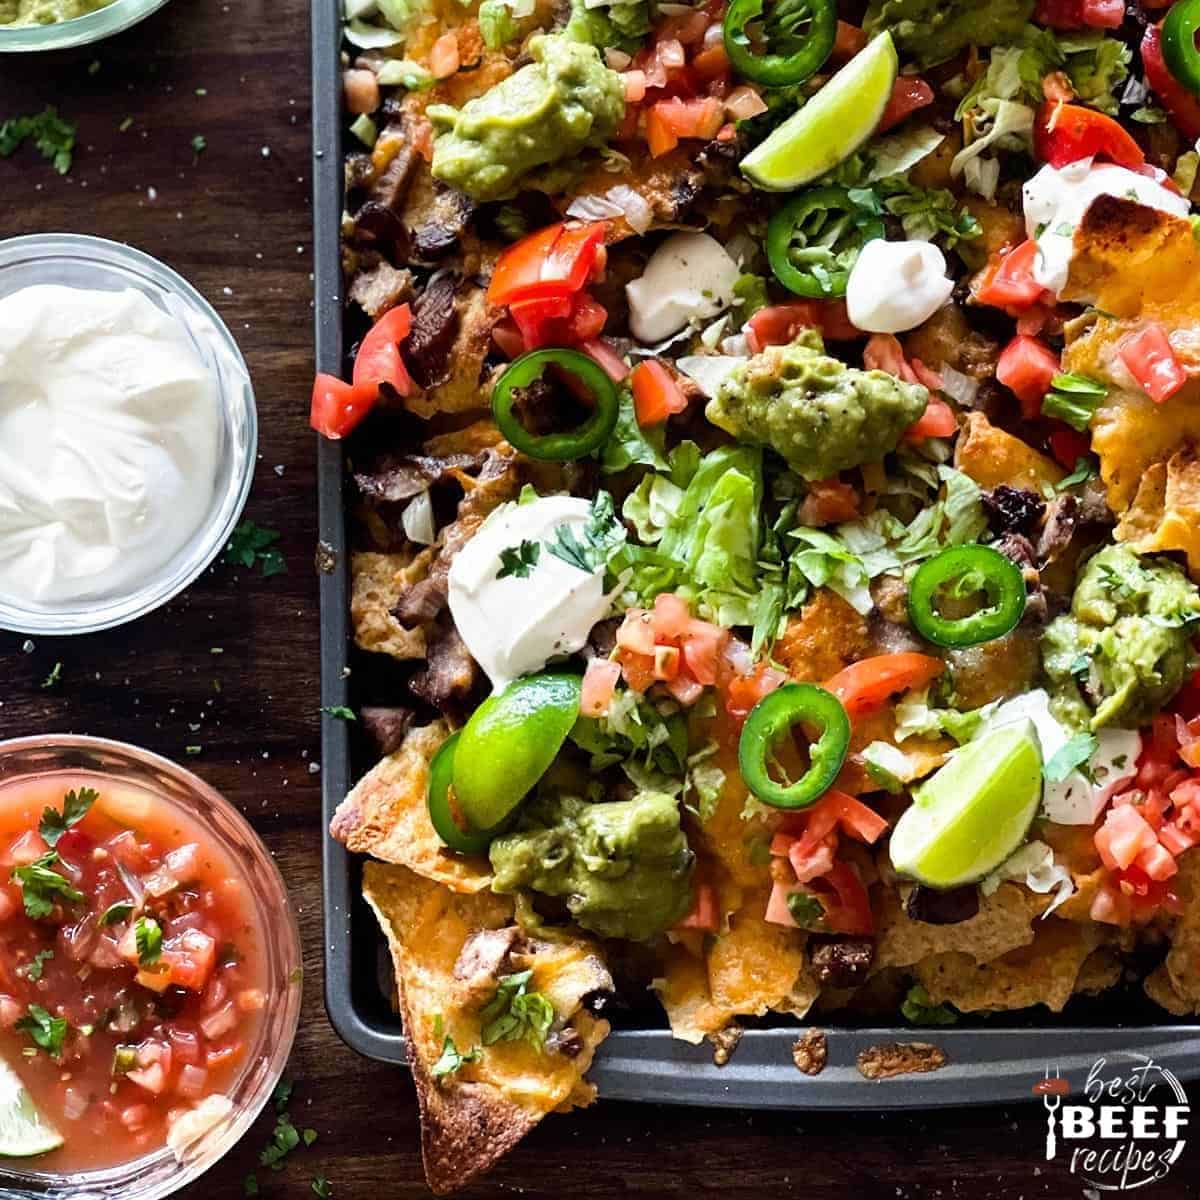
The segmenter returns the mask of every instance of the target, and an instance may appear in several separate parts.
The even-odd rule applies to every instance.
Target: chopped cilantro
[[[311,1182],[311,1189],[314,1194],[324,1200],[328,1200],[333,1195],[331,1187],[327,1178],[323,1175],[317,1175]]]
[[[75,126],[59,117],[56,107],[48,106],[39,114],[8,119],[0,124],[0,157],[9,157],[27,140],[32,140],[36,148],[44,157],[52,162],[55,170],[64,175],[70,171],[76,134]]]
[[[787,906],[792,917],[801,928],[821,930],[824,926],[825,908],[817,897],[802,891],[792,891],[787,898]]]
[[[202,135],[197,134],[192,138],[191,143],[192,148],[197,160],[200,154],[206,150],[207,144],[206,138]]]
[[[1070,373],[1059,373],[1052,378],[1050,390],[1043,399],[1041,411],[1044,416],[1061,420],[1081,433],[1086,431],[1096,410],[1107,396],[1107,388],[1103,383],[1082,375]]]
[[[432,1066],[430,1070],[433,1078],[440,1079],[455,1073],[468,1063],[478,1061],[482,1054],[481,1047],[475,1047],[463,1054],[458,1051],[452,1038],[448,1034],[444,1037],[442,1053],[439,1058]]]
[[[1087,675],[1090,671],[1092,661],[1090,655],[1081,653],[1074,658],[1069,667],[1069,673],[1077,678]]]
[[[256,1176],[252,1173],[245,1177],[243,1186],[244,1196],[249,1198],[258,1196],[260,1192],[259,1184]]]
[[[284,1158],[300,1144],[300,1135],[292,1123],[289,1115],[285,1112],[278,1116],[276,1126],[270,1142],[260,1153],[260,1164],[274,1171],[282,1171]]]
[[[135,924],[134,931],[139,964],[143,967],[151,967],[159,962],[162,952],[162,929],[153,917],[141,916]]]
[[[1078,484],[1083,483],[1097,476],[1098,472],[1096,467],[1090,459],[1085,457],[1079,457],[1076,462],[1074,470],[1056,485],[1056,490],[1060,492]]]
[[[610,551],[624,540],[624,529],[616,518],[612,497],[606,491],[599,491],[592,502],[589,520],[577,534],[572,526],[562,524],[555,529],[553,539],[545,545],[550,553],[582,571],[590,574],[606,563]]]
[[[526,1040],[537,1049],[541,1049],[555,1016],[554,1008],[548,999],[539,992],[527,990],[532,976],[532,970],[526,970],[499,978],[496,994],[480,1012],[482,1042],[486,1046],[502,1041]]]
[[[1062,782],[1075,770],[1088,762],[1098,747],[1098,740],[1094,735],[1087,733],[1076,733],[1045,763],[1043,770],[1044,777],[1051,782]]]
[[[59,838],[84,817],[98,798],[98,792],[88,787],[82,787],[77,791],[73,789],[65,794],[62,813],[51,807],[45,807],[39,826],[39,833],[48,845],[52,847],[56,846]]]
[[[34,1004],[29,1004],[26,1015],[17,1022],[15,1028],[29,1034],[36,1047],[47,1052],[53,1058],[61,1058],[69,1026],[65,1018],[52,1016],[45,1008]]]
[[[925,988],[919,985],[913,985],[909,990],[901,1006],[901,1014],[913,1025],[948,1025],[956,1023],[958,1019],[958,1013],[947,1004],[935,1005]]]
[[[278,1113],[285,1112],[292,1096],[294,1085],[290,1080],[283,1077],[276,1086],[272,1095],[272,1101]]]
[[[501,567],[495,578],[500,579],[508,577],[527,578],[539,560],[541,547],[538,543],[524,539],[518,546],[504,549],[500,552]]]
[[[132,116],[126,116],[120,123],[118,126],[118,131],[122,133],[127,132],[132,127],[134,120]]]
[[[45,963],[54,957],[54,950],[44,949],[36,953],[33,958],[24,968],[24,975],[29,981],[36,982],[42,978]]]
[[[74,888],[66,878],[50,868],[60,859],[55,849],[50,851],[30,864],[14,868],[11,874],[12,880],[21,886],[25,912],[31,919],[40,920],[51,916],[57,895],[70,902],[79,903],[84,900],[83,894]]]
[[[352,709],[343,705],[321,706],[320,711],[325,714],[337,719],[353,722],[357,720],[356,715]]]
[[[235,529],[226,549],[225,557],[229,564],[252,568],[256,565],[260,566],[263,577],[269,577],[286,573],[287,565],[280,550],[275,545],[280,536],[279,531],[260,526],[249,520],[243,520]]]
[[[43,689],[50,689],[55,687],[61,682],[63,665],[61,661],[57,661],[54,665],[52,669],[39,686]]]
[[[99,926],[104,927],[119,923],[128,919],[132,913],[134,908],[132,901],[117,901],[108,907],[101,915],[98,920]]]
[[[311,1128],[307,1128],[303,1130],[302,1139],[306,1147],[311,1147],[318,1139],[318,1134],[316,1130]]]

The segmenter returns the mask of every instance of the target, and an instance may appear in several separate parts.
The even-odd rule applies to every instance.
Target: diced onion
[[[682,43],[677,39],[672,38],[661,41],[658,45],[656,52],[656,57],[663,67],[670,68],[676,68],[684,66],[686,60],[685,53]]]
[[[607,47],[604,52],[606,64],[610,68],[617,71],[624,71],[629,67],[632,61],[632,56],[614,47]]]
[[[432,500],[429,492],[425,491],[413,498],[403,511],[401,522],[406,536],[412,542],[424,545],[432,545],[436,538]]]
[[[725,108],[729,116],[736,120],[746,120],[768,111],[768,106],[757,91],[748,86],[743,85],[734,89],[725,100]]]
[[[979,386],[978,381],[948,365],[944,365],[941,372],[943,392],[961,406],[970,409],[977,407]]]
[[[643,196],[627,185],[619,184],[611,188],[606,195],[609,200],[621,209],[630,227],[638,234],[644,234],[652,224],[653,214],[650,204]]]

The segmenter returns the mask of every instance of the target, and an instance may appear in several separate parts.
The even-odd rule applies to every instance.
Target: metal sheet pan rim
[[[605,1041],[591,1075],[603,1098],[719,1107],[734,1106],[785,1109],[906,1109],[1006,1102],[1031,1098],[1030,1089],[1049,1064],[1067,1074],[1084,1073],[1097,1057],[1142,1054],[1163,1063],[1182,1079],[1200,1079],[1200,1024],[1101,1028],[871,1029],[826,1028],[830,1063],[818,1077],[804,1077],[791,1062],[791,1047],[800,1027],[748,1031],[727,1067],[714,1067],[710,1047],[681,1044],[665,1030],[618,1030]],[[314,167],[315,329],[317,370],[338,373],[342,364],[341,187],[339,0],[312,0],[312,50]],[[326,834],[323,841],[325,1007],[334,1029],[351,1048],[368,1058],[399,1064],[405,1062],[404,1039],[394,1025],[377,1022],[356,1008],[352,992],[351,925],[354,901],[350,855]],[[339,444],[318,439],[319,557],[332,561],[320,580],[322,706],[348,703],[348,586],[342,451]],[[948,1064],[938,1071],[875,1082],[861,1077],[854,1063],[859,1050],[888,1041],[929,1041],[945,1049]],[[326,828],[351,781],[349,734],[344,721],[323,721],[321,755],[323,817]]]

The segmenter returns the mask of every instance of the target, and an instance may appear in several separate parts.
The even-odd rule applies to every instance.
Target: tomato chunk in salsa
[[[77,1171],[121,1164],[162,1147],[175,1120],[201,1105],[215,1113],[242,1071],[267,1007],[261,940],[251,897],[228,853],[196,821],[152,793],[92,776],[56,773],[0,785],[0,1059],[17,1072],[39,1109],[65,1139],[62,1147],[29,1162],[40,1171]]]

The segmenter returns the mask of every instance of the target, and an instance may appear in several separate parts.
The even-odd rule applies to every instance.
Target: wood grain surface
[[[314,1147],[293,1152],[280,1173],[256,1170],[263,1197],[311,1198],[310,1181],[323,1174],[337,1200],[392,1200],[424,1196],[413,1089],[405,1072],[360,1060],[339,1042],[325,1019],[321,995],[318,626],[314,569],[314,444],[305,422],[312,367],[308,18],[304,0],[176,0],[142,25],[104,44],[58,55],[0,56],[0,120],[55,104],[79,129],[71,174],[61,178],[30,148],[0,163],[0,234],[70,231],[128,241],[178,269],[214,303],[242,345],[255,382],[260,412],[260,461],[247,516],[281,532],[289,573],[269,579],[219,564],[171,606],[125,629],[87,638],[53,639],[0,634],[0,735],[65,731],[123,738],[180,759],[188,745],[202,748],[186,762],[238,804],[271,847],[290,886],[305,941],[306,1007],[291,1070],[294,1124],[319,1132]],[[1045,1114],[1035,1105],[897,1116],[713,1112],[601,1103],[589,1113],[550,1118],[485,1182],[465,1193],[471,1200],[517,1193],[531,1200],[694,1197],[910,1198],[989,1200],[1087,1195],[1063,1158],[1044,1163]],[[274,1115],[267,1112],[244,1142],[186,1196],[191,1200],[236,1200],[272,1130]],[[1193,1175],[1200,1153],[1189,1148],[1166,1181],[1138,1191],[1157,1200],[1200,1196]],[[58,687],[41,687],[56,662],[63,663]]]

